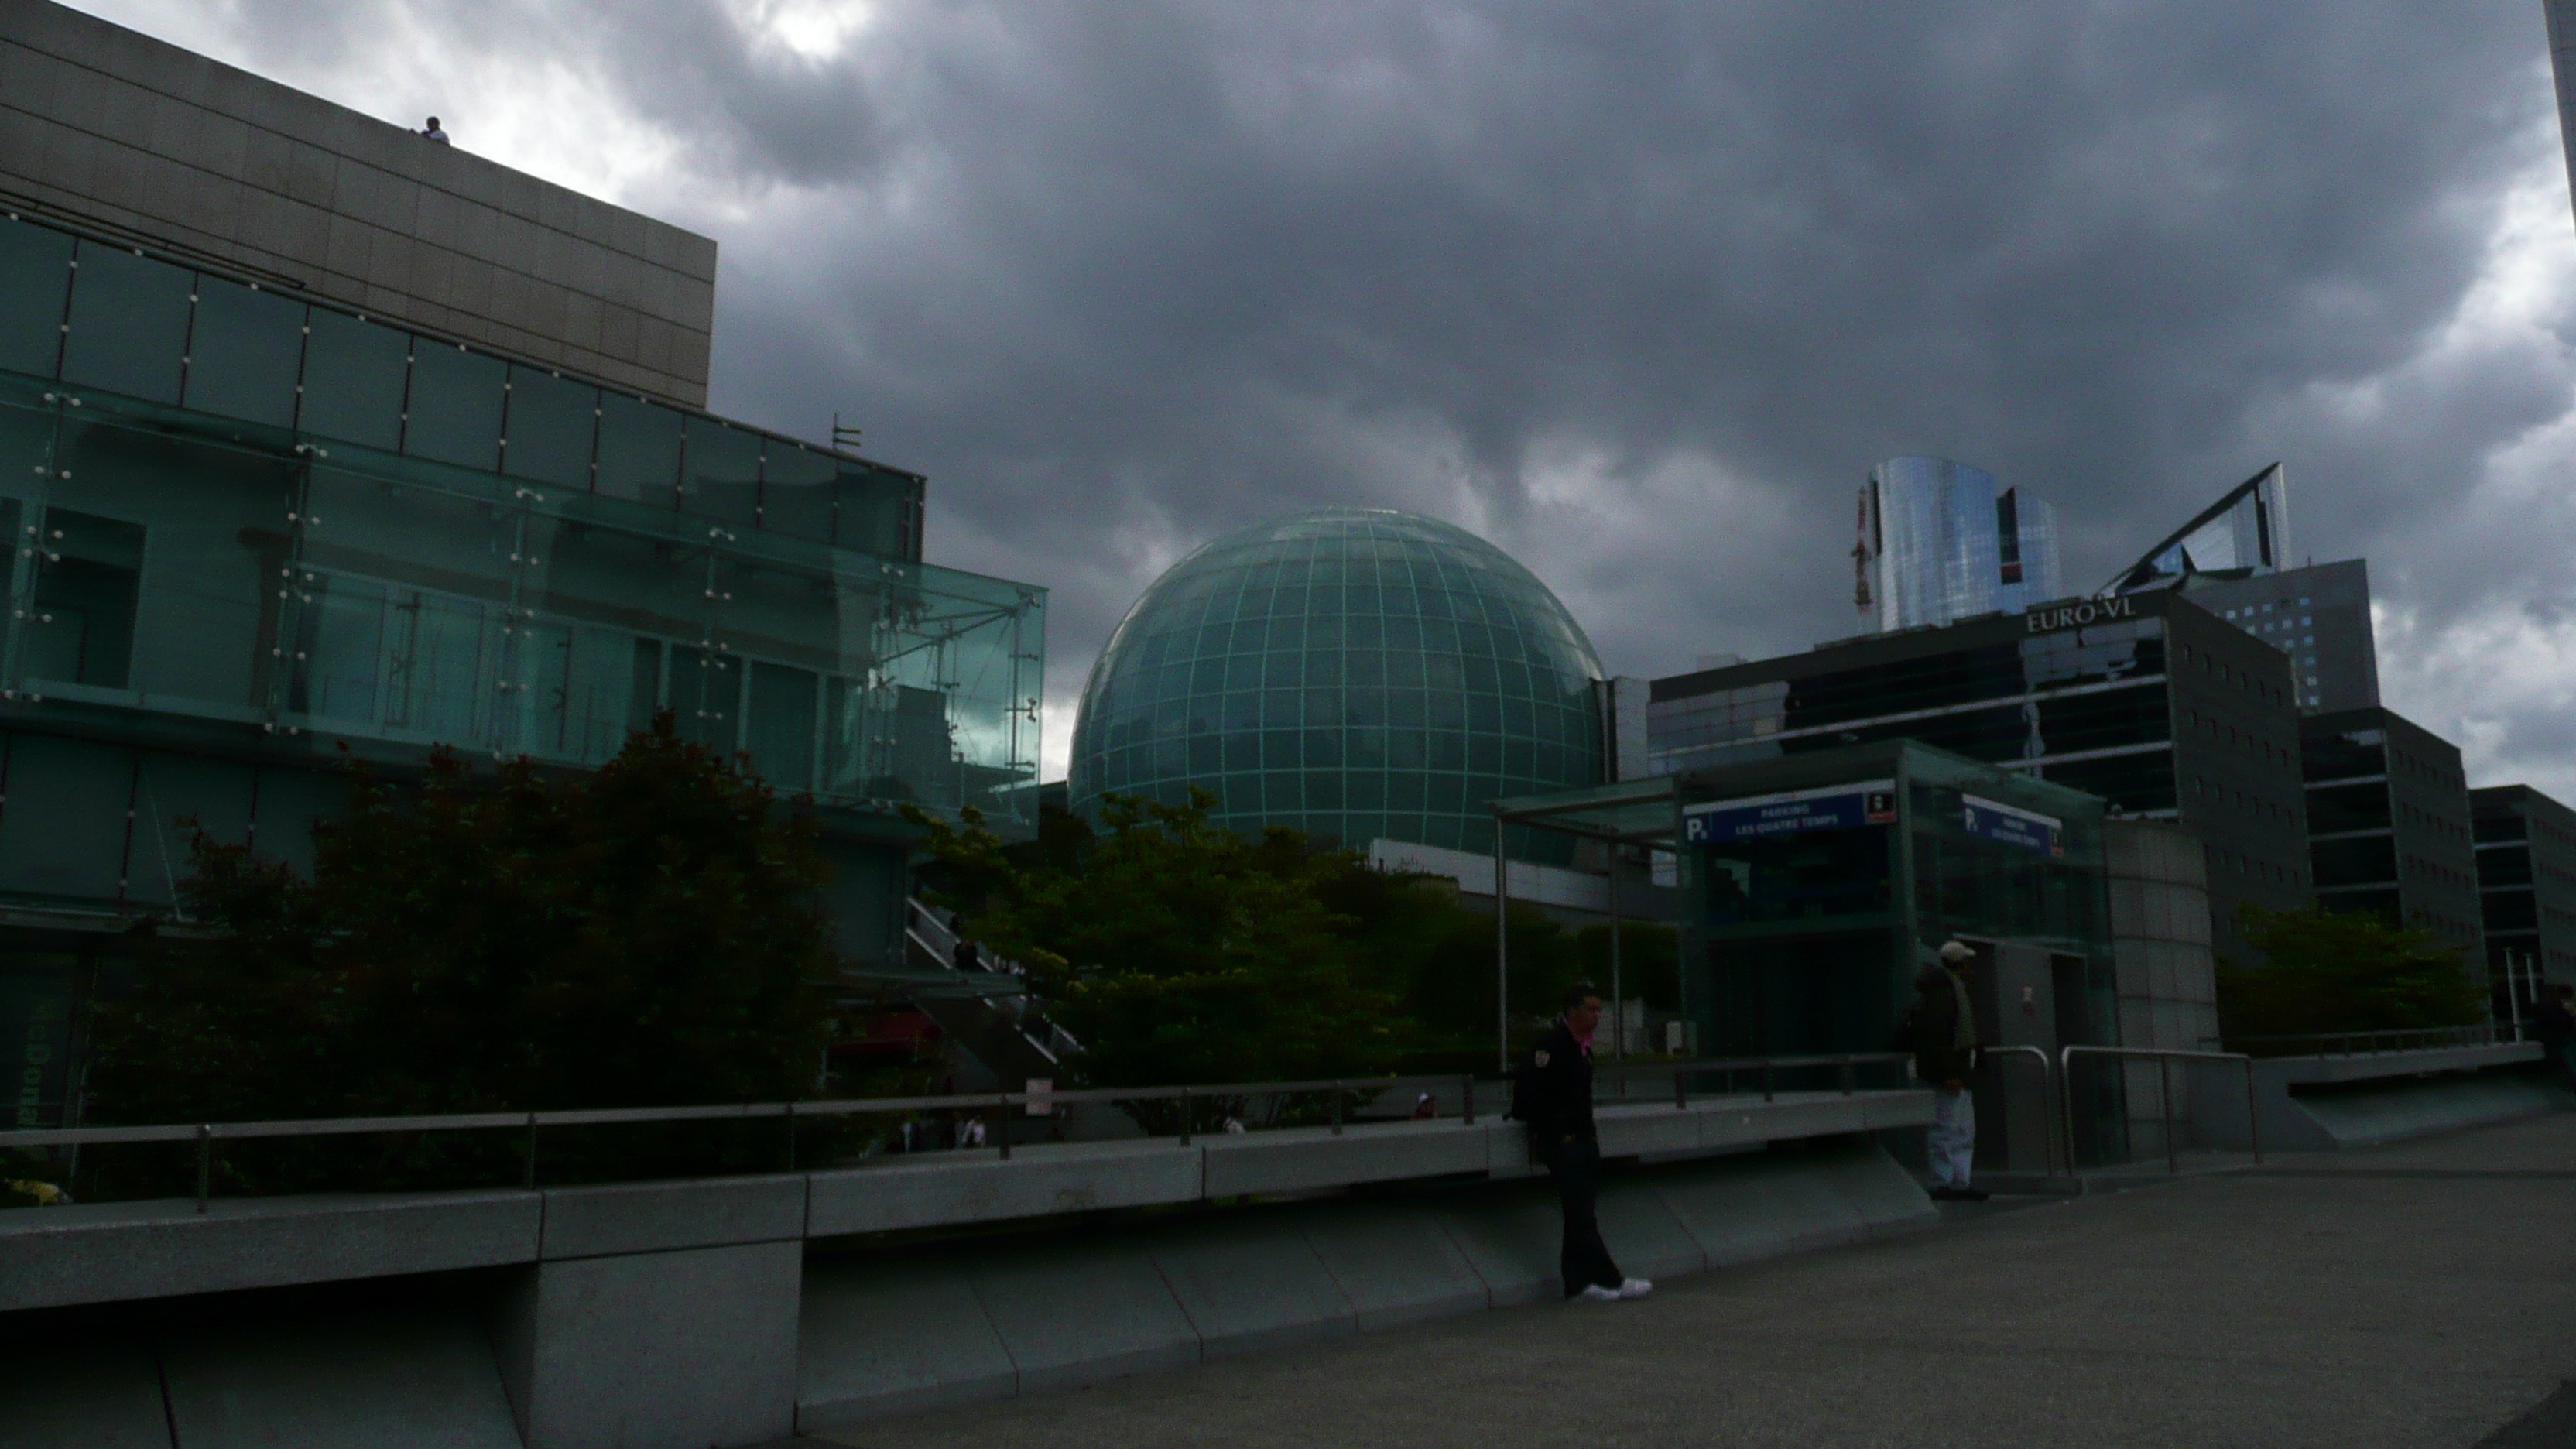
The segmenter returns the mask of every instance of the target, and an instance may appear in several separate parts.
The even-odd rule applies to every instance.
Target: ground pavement
[[[1646,1302],[1509,1309],[1157,1375],[832,1431],[827,1441],[866,1449],[1333,1446],[1337,1449],[1511,1449],[1527,1445],[1642,1446],[2333,1446],[2337,1449],[2576,1445],[2576,1316],[2576,1112],[2370,1152],[2277,1156],[2269,1167],[1976,1216],[1895,1240],[1671,1281]]]

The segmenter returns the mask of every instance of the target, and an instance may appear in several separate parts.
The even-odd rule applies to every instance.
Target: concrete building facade
[[[2458,748],[2396,713],[2380,708],[2308,716],[2301,721],[2301,743],[2317,903],[2330,909],[2377,912],[2395,923],[2425,930],[2461,949],[2469,963],[2484,961],[2479,870],[2474,849],[2470,798]]]
[[[2221,955],[2241,950],[2234,927],[2240,901],[2280,910],[2310,905],[2307,823],[2299,766],[2299,715],[2287,656],[2172,589],[2097,600],[2067,600],[2015,615],[1832,643],[1801,654],[1654,680],[1648,714],[1651,767],[1667,773],[1906,737],[2101,797],[2125,815],[2179,821],[2205,843],[2212,942]]]
[[[2576,983],[2576,811],[2526,784],[2472,789],[2470,796],[2487,965],[2495,988],[2497,1018],[2511,1021],[2518,1010],[2527,1016],[2531,994],[2525,985],[2516,1003],[2505,999],[2506,978],[2537,970],[2540,979],[2553,983]]]
[[[2354,559],[2235,578],[2196,574],[2182,585],[2196,602],[2283,652],[2290,661],[2300,708],[2308,714],[2374,708],[2380,704],[2367,561]]]
[[[161,252],[215,263],[268,287],[499,350],[692,407],[706,404],[717,248],[715,241],[552,184],[424,136],[44,0],[0,0],[0,202],[28,214],[61,217]]]

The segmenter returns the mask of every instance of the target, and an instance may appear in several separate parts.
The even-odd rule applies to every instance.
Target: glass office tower
[[[1875,467],[1859,499],[1855,600],[1865,628],[1883,631],[1942,624],[1997,611],[2013,612],[2061,595],[2058,530],[2054,507],[2016,488],[1998,490],[1993,474],[1948,459],[1899,456]]]
[[[1216,821],[1240,830],[1282,824],[1361,849],[1380,838],[1482,853],[1493,849],[1492,799],[1606,780],[1598,661],[1579,624],[1536,576],[1491,544],[1449,524],[1393,510],[1332,507],[1275,519],[1216,539],[1175,565],[1147,589],[1114,631],[1087,681],[1073,741],[1069,795],[1078,811],[1112,791],[1179,801],[1194,784],[1217,795]],[[1508,844],[1517,857],[1561,864],[1571,851],[1565,837],[1516,838]]]

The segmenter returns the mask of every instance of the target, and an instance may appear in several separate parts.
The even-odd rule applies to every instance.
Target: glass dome
[[[1069,788],[1072,808],[1085,814],[1109,791],[1179,802],[1194,783],[1216,794],[1215,821],[1242,831],[1282,824],[1362,850],[1378,837],[1489,854],[1493,847],[1492,798],[1600,783],[1605,775],[1596,653],[1565,606],[1523,566],[1484,540],[1446,523],[1394,510],[1330,507],[1275,519],[1210,541],[1155,580],[1119,623],[1090,673],[1073,733]],[[1516,828],[1509,852],[1520,859],[1559,860],[1571,853],[1562,835],[1524,841]]]

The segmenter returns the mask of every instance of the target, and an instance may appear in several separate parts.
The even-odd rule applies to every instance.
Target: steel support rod
[[[2255,1093],[2255,1075],[2252,1058],[2248,1056],[2244,1063],[2248,1109],[2249,1143],[2255,1163],[2259,1165],[2262,1161],[2259,1133],[2259,1113]]]
[[[1498,809],[1495,814],[1494,885],[1497,924],[1498,1058],[1499,1070],[1508,1078],[1512,1068],[1509,1048],[1508,1017],[1508,998],[1507,865],[1504,849],[1504,823]]]
[[[207,1213],[211,1184],[212,1138],[211,1125],[201,1124],[197,1130],[198,1159],[196,1212],[201,1215]]]
[[[2170,1086],[2170,1057],[2159,1057],[2160,1093],[2163,1128],[2168,1154],[2169,1173],[2178,1174],[2178,1151],[2175,1141]]]
[[[1622,965],[1621,920],[1618,871],[1620,846],[1614,842],[1608,846],[1609,872],[1607,881],[1610,933],[1610,958],[1612,981],[1612,1008],[1614,1024],[1614,1059],[1619,1069],[1619,1094],[1622,1101],[1628,1097],[1628,1079],[1626,1069],[1626,1020]]]

